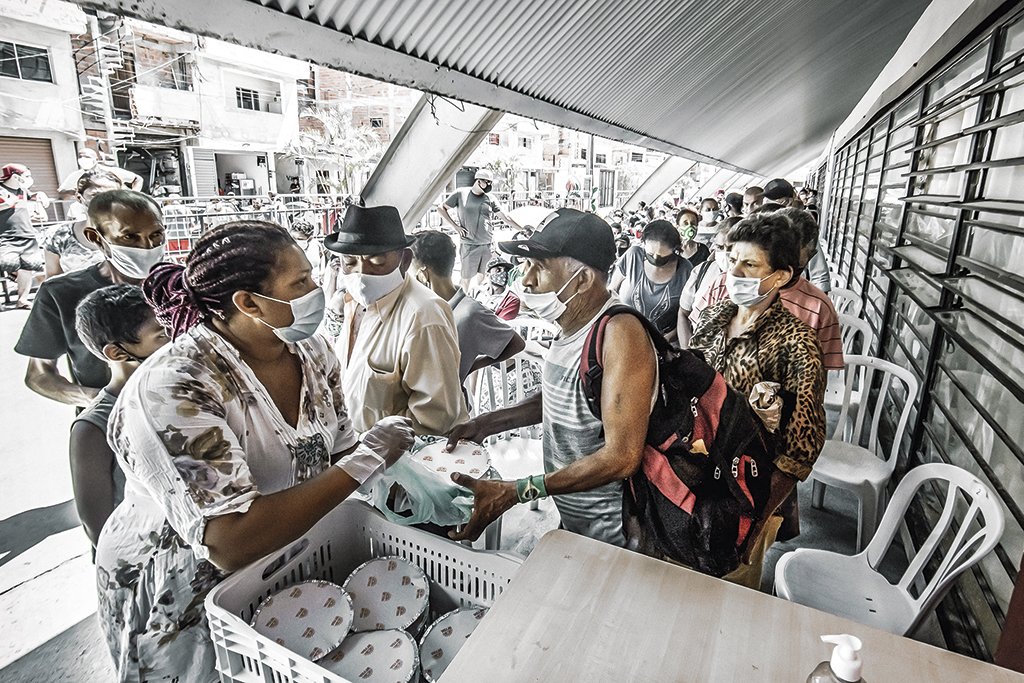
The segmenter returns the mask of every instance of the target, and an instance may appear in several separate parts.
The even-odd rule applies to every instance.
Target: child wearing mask
[[[86,348],[110,368],[110,381],[99,392],[96,398],[72,423],[69,444],[72,481],[77,512],[89,539],[95,549],[102,527],[116,506],[123,500],[125,478],[106,439],[108,420],[117,398],[128,379],[139,367],[143,361],[167,343],[168,338],[145,299],[140,287],[128,284],[116,284],[96,290],[85,297],[76,309],[75,327]]]

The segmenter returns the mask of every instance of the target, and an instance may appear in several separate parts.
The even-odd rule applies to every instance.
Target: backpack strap
[[[601,384],[603,377],[603,366],[601,360],[603,356],[603,340],[605,329],[609,320],[617,314],[628,314],[638,319],[644,327],[655,348],[659,361],[672,352],[672,346],[665,340],[659,329],[637,310],[627,305],[615,304],[605,310],[591,328],[584,343],[580,366],[580,375],[583,392],[591,412],[596,417],[601,418]]]

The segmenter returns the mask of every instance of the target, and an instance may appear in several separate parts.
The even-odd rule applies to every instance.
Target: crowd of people
[[[475,495],[472,518],[449,537],[470,540],[513,505],[552,495],[564,529],[627,548],[632,534],[623,524],[624,482],[642,466],[651,409],[663,388],[656,342],[637,317],[613,314],[603,328],[601,411],[592,411],[580,377],[581,356],[595,322],[619,302],[635,308],[679,351],[693,350],[744,397],[771,382],[779,398],[770,500],[744,544],[743,561],[723,578],[757,588],[764,552],[776,539],[796,534],[795,484],[809,475],[825,438],[825,370],[843,367],[837,312],[816,282],[825,282],[814,199],[782,179],[686,204],[616,212],[610,224],[593,213],[557,207],[535,225],[518,225],[490,194],[493,181],[486,170],[442,203],[441,215],[459,235],[432,229],[410,235],[395,207],[350,205],[326,236],[302,221],[231,219],[209,225],[180,264],[165,259],[167,207],[109,168],[88,168],[76,177],[74,221],[46,239],[44,260],[35,258],[31,217],[20,214],[0,236],[4,268],[52,275],[41,283],[15,350],[29,360],[25,383],[35,392],[77,408],[69,445],[76,506],[95,553],[100,621],[121,680],[216,680],[203,606],[205,594],[228,574],[297,539],[340,502],[367,488],[421,436],[477,441],[519,426],[542,425],[543,472],[514,481],[452,477]],[[538,390],[518,404],[480,413],[468,388],[475,373],[522,354],[527,343],[507,322],[523,316],[541,317],[560,331],[546,346]],[[5,211],[24,211],[32,183],[25,168],[8,164],[0,175]],[[493,243],[493,221],[502,219],[518,231],[513,240]]]

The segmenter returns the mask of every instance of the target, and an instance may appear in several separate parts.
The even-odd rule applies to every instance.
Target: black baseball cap
[[[560,257],[570,257],[601,271],[607,271],[615,261],[616,251],[612,230],[609,224],[595,214],[572,209],[563,208],[551,213],[537,228],[530,239],[500,242],[498,246],[501,251],[525,258],[542,259]]]
[[[763,194],[766,199],[775,200],[786,198],[791,198],[796,196],[796,192],[792,184],[784,179],[778,178],[770,180],[765,186]]]

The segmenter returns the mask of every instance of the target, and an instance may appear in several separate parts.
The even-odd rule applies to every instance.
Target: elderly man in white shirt
[[[455,323],[449,304],[418,282],[407,272],[413,255],[409,247],[413,240],[405,234],[398,209],[388,206],[365,208],[354,205],[348,208],[339,231],[325,238],[324,247],[341,255],[342,287],[347,291],[344,324],[335,349],[344,368],[342,384],[353,425],[360,433],[390,414],[409,417],[417,435],[443,435],[468,418],[459,376],[460,354]]]

